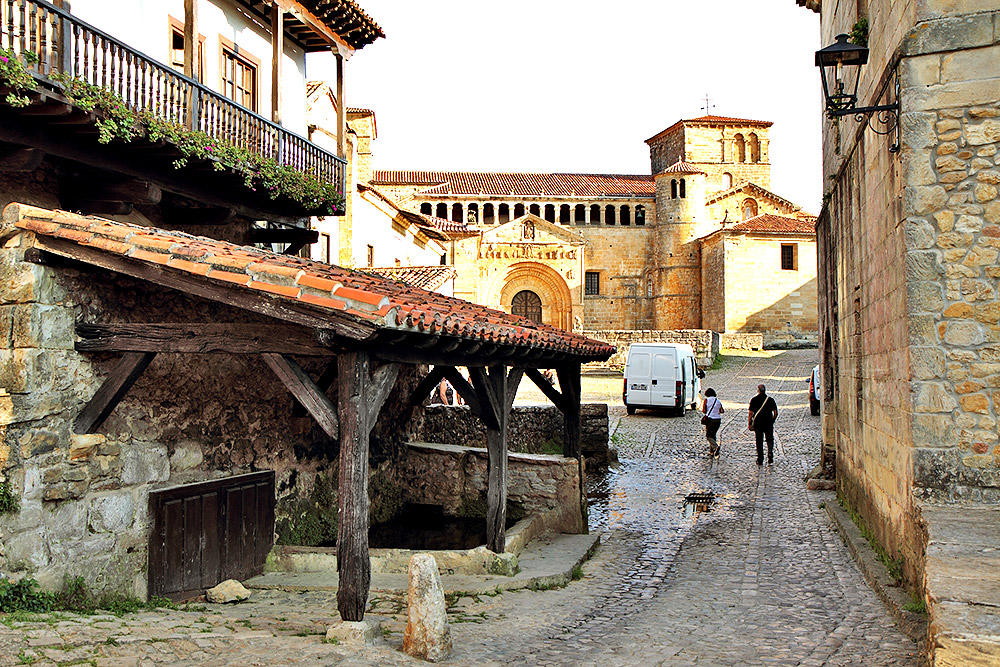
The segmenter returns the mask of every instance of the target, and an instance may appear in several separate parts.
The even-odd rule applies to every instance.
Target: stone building
[[[891,558],[899,560],[906,582],[929,603],[932,663],[941,664],[998,664],[1000,652],[996,639],[1000,586],[995,562],[989,560],[1000,534],[1000,428],[1000,270],[996,264],[1000,247],[1000,158],[1000,5],[993,1],[925,0],[921,2],[798,0],[798,4],[821,13],[821,46],[831,45],[839,33],[863,40],[867,24],[868,63],[861,70],[858,107],[899,104],[898,115],[828,118],[823,127],[825,203],[818,222],[820,319],[824,394],[824,439],[836,447],[837,493],[859,515]]]
[[[731,332],[763,332],[769,342],[791,338],[815,340],[815,240],[809,226],[814,219],[790,201],[770,191],[769,122],[716,116],[681,120],[649,139],[651,175],[438,172],[374,170],[370,184],[406,210],[467,225],[468,229],[452,234],[454,249],[446,259],[456,270],[455,295],[561,327],[587,330],[714,329]],[[761,267],[780,276],[763,289],[758,285]],[[724,246],[725,272],[713,253]],[[746,242],[748,229],[754,229],[753,243]],[[751,219],[750,228],[735,227]]]

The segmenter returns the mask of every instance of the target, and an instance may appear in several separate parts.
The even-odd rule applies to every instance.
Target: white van
[[[629,346],[623,380],[623,399],[628,415],[634,414],[636,408],[672,408],[675,414],[683,415],[687,406],[697,410],[697,403],[701,388],[700,380],[705,374],[696,367],[694,350],[690,345],[674,343],[634,343]]]

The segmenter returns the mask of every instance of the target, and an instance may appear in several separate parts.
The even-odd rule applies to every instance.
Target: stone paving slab
[[[465,592],[479,594],[517,590],[525,588],[547,588],[564,585],[572,579],[573,569],[589,558],[600,544],[600,533],[582,535],[566,534],[543,536],[529,543],[518,559],[519,573],[512,577],[500,576],[445,574],[441,576],[445,592]],[[270,572],[243,582],[250,589],[297,591],[336,591],[338,587],[338,573],[329,572]],[[408,585],[407,574],[373,573],[371,577],[371,591],[381,593],[406,593]]]

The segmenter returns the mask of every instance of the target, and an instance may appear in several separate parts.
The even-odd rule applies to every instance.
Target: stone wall
[[[697,365],[702,368],[712,366],[720,348],[720,333],[708,330],[649,330],[623,331],[591,330],[579,332],[586,336],[610,343],[617,347],[616,353],[605,362],[596,362],[585,365],[591,369],[605,368],[619,370],[624,368],[628,347],[632,343],[658,343],[663,342],[688,344],[694,347]]]
[[[516,406],[512,409],[508,435],[508,447],[510,451],[537,454],[562,454],[564,431],[562,413],[552,405],[546,406]],[[472,414],[467,406],[430,405],[426,407],[416,423],[414,439],[423,442],[456,445],[470,447],[486,447],[486,430],[479,418]],[[582,404],[581,409],[581,450],[590,465],[606,465],[608,461],[608,445],[609,439],[608,406],[603,404]]]
[[[722,333],[720,336],[720,349],[749,350],[762,350],[764,346],[764,334],[760,333]]]
[[[487,481],[486,477],[487,453],[486,449],[443,444],[411,443],[403,462],[403,496],[406,502],[443,506],[446,514],[461,516],[485,516]],[[542,516],[547,530],[574,533],[585,532],[585,526],[581,510],[578,462],[574,459],[551,455],[511,453],[508,459],[508,518],[517,518],[529,515]]]
[[[21,509],[16,513],[0,515],[0,574],[35,576],[46,588],[60,587],[65,576],[82,575],[93,588],[146,595],[146,563],[149,534],[148,493],[157,488],[266,469],[276,470],[279,532],[283,524],[290,533],[336,529],[336,510],[317,517],[316,494],[336,508],[337,443],[326,437],[309,417],[295,416],[291,396],[256,356],[159,354],[95,435],[72,435],[71,423],[116,363],[119,355],[75,352],[74,322],[258,322],[267,319],[100,270],[43,265],[23,261],[29,236],[9,232],[0,242],[0,480],[9,483]],[[406,369],[372,437],[373,512],[391,515],[399,502],[397,466],[406,434],[402,394],[412,390],[412,372]],[[322,371],[322,365],[302,359],[303,366],[314,375]]]

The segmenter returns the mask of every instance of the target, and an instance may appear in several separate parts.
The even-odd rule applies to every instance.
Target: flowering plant
[[[11,90],[6,96],[4,101],[10,106],[19,108],[27,106],[30,102],[29,98],[23,93],[33,88],[35,84],[34,78],[29,71],[26,65],[31,65],[38,62],[38,56],[32,52],[25,52],[20,59],[12,50],[0,49],[0,83]]]

